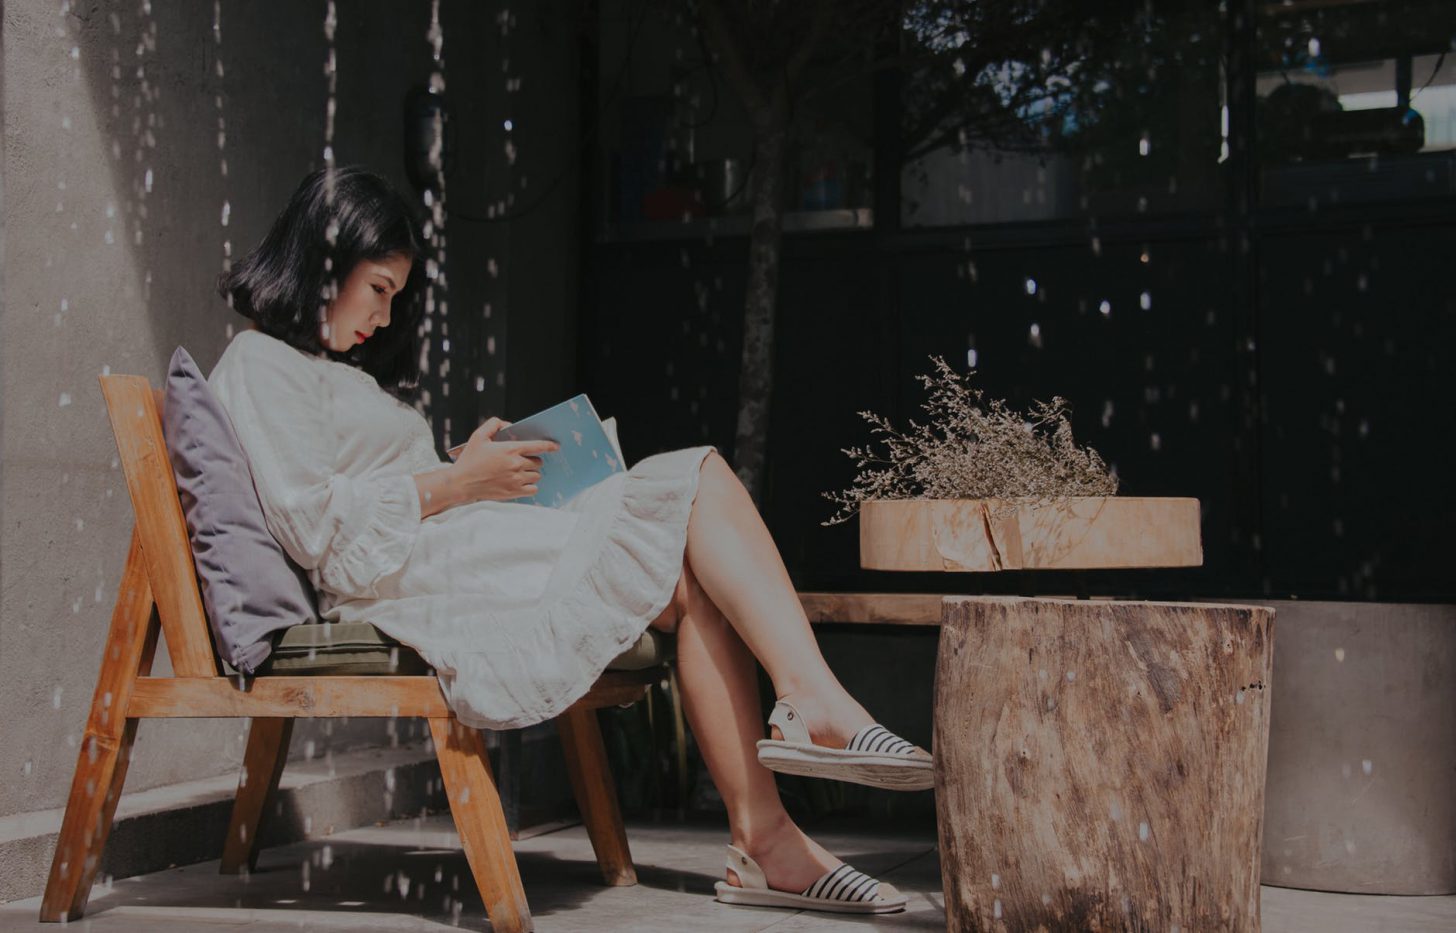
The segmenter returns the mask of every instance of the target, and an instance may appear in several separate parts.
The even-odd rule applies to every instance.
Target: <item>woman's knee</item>
[[[709,606],[706,595],[692,570],[691,566],[685,556],[682,572],[668,604],[657,618],[652,621],[652,626],[667,633],[675,633],[683,616],[691,612],[702,614]]]
[[[663,610],[651,623],[652,627],[670,634],[675,632],[682,617],[688,610],[691,585],[693,581],[688,564],[684,559],[683,569],[668,603]]]
[[[707,453],[700,466],[700,472],[704,478],[710,478],[710,482],[733,484],[738,482],[737,476],[733,469],[715,448]]]

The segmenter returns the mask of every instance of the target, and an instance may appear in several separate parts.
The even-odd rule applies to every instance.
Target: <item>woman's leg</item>
[[[727,807],[732,842],[760,863],[772,887],[799,892],[840,862],[801,832],[782,805],[772,773],[757,762],[755,742],[763,736],[755,661],[746,644],[704,590],[687,563],[673,604],[653,625],[676,633],[677,663],[686,716],[710,774]],[[729,883],[737,883],[736,875],[728,875]]]
[[[816,743],[841,747],[862,727],[874,719],[845,691],[822,657],[810,625],[778,551],[749,494],[725,460],[714,451],[702,463],[699,488],[688,525],[686,556],[691,571],[711,602],[717,606],[768,673],[778,697],[792,699]]]

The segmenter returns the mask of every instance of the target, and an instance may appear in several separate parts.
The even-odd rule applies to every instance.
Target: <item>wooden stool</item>
[[[936,803],[948,930],[1258,930],[1264,777],[1268,738],[1273,612],[1266,608],[1225,605],[1004,597],[946,597],[935,679]]]

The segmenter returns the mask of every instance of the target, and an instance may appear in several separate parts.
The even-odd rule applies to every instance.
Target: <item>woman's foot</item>
[[[836,696],[826,697],[805,691],[785,694],[777,698],[792,703],[800,714],[814,744],[835,748],[843,748],[857,732],[874,721],[865,709],[845,691]],[[770,737],[778,741],[784,738],[780,729],[775,725],[770,725]]]
[[[783,813],[773,838],[761,834],[755,843],[760,855],[751,855],[747,848],[731,844],[727,847],[727,880],[715,884],[716,900],[733,905],[817,910],[840,913],[873,914],[904,911],[908,899],[892,885],[880,881],[833,857],[806,836]]]
[[[856,729],[848,740],[841,740],[846,719],[842,716],[827,726],[821,707],[819,734],[815,736],[811,717],[787,699],[780,698],[768,719],[774,737],[756,742],[758,763],[771,770],[782,773],[830,779],[901,791],[924,790],[934,786],[934,768],[931,754],[903,739],[877,723],[869,722]]]
[[[768,885],[773,889],[797,893],[801,892],[827,872],[840,865],[841,861],[804,833],[785,813],[778,823],[749,837],[733,840],[733,844],[749,855],[763,871]],[[742,886],[737,873],[729,869],[726,880],[730,885]]]

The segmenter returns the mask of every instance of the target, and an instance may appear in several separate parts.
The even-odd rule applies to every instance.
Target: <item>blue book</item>
[[[511,441],[548,439],[560,444],[560,449],[539,454],[541,466],[537,492],[533,495],[505,501],[559,508],[582,491],[616,473],[627,470],[616,436],[615,419],[601,420],[585,394],[579,394],[569,399],[501,428],[493,437],[498,441]],[[457,447],[448,452],[453,459],[461,448]]]

